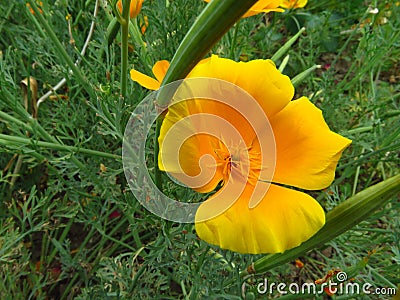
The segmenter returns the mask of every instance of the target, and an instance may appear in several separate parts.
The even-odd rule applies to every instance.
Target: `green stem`
[[[10,182],[10,191],[12,191],[14,186],[17,179],[18,174],[22,165],[23,155],[19,155],[13,172],[13,175]]]
[[[240,19],[235,25],[234,30],[234,34],[233,38],[231,42],[230,52],[229,56],[231,59],[235,59],[234,55],[236,43],[237,42],[237,38],[239,29]]]
[[[38,141],[32,139],[2,134],[0,134],[0,144],[6,145],[18,145],[16,146],[25,145],[34,145],[40,147],[56,150],[59,150],[74,153],[83,153],[99,157],[115,159],[119,159],[118,155],[107,153],[89,149],[72,146],[64,145],[57,143]],[[79,164],[84,168],[83,164]]]
[[[31,132],[33,131],[32,127],[16,118],[2,111],[0,111],[0,121],[5,121],[10,122],[13,126],[18,125],[15,127],[19,127]]]
[[[10,15],[14,8],[14,5],[18,2],[13,2],[15,1],[11,2],[10,3],[9,7],[5,15],[2,16],[2,20],[0,24],[0,33],[2,32],[3,26],[7,20],[8,20]]]
[[[129,32],[130,4],[131,0],[125,0],[123,2],[122,19],[120,20],[121,24],[121,94],[120,94],[122,98],[125,98],[127,93],[127,83],[128,77],[127,79],[128,69],[128,40]]]
[[[140,46],[140,58],[145,66],[150,72],[152,69],[152,63],[147,51],[146,43],[144,42],[142,38],[142,34],[137,23],[137,18],[133,18],[135,19],[131,19],[131,21],[129,25],[129,32],[135,43],[135,45]]]
[[[75,76],[77,76],[83,88],[87,91],[91,98],[95,98],[95,93],[93,88],[91,84],[89,83],[80,70],[74,63],[71,58],[66,51],[64,46],[63,46],[50,26],[42,14],[39,10],[34,0],[28,0],[28,2],[34,11],[37,18],[39,22],[44,28],[48,36],[51,40],[58,54],[60,54],[64,61],[72,71]]]

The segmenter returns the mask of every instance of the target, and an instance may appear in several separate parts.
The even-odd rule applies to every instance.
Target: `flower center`
[[[258,152],[252,151],[252,146],[249,147],[241,140],[237,143],[230,142],[229,144],[219,140],[219,144],[214,150],[214,151],[219,159],[217,165],[223,167],[222,171],[224,183],[228,181],[231,177],[231,180],[238,180],[247,182],[251,184],[256,184],[253,180],[257,180],[257,175],[256,171],[261,169],[258,165],[261,161],[261,154]]]

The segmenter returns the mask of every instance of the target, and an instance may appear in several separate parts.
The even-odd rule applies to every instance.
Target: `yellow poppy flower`
[[[130,5],[130,18],[134,18],[140,13],[142,6],[143,0],[131,0]],[[120,0],[117,2],[117,6],[121,14],[122,12],[122,0]]]
[[[282,0],[280,6],[284,8],[290,9],[295,8],[302,8],[306,5],[308,1],[306,0]]]
[[[280,8],[279,7],[281,3],[280,2],[282,1],[278,0],[258,0],[242,17],[242,18],[246,18],[260,13],[266,13],[274,11],[279,12],[283,12],[284,10]],[[208,3],[212,0],[203,0]]]
[[[200,238],[211,244],[242,253],[277,253],[298,246],[317,232],[325,223],[325,214],[318,202],[309,195],[281,185],[313,190],[325,188],[333,181],[335,169],[342,152],[351,141],[331,131],[325,122],[321,112],[305,97],[293,101],[294,89],[289,78],[281,74],[271,60],[256,60],[248,62],[236,62],[213,55],[196,66],[187,78],[219,79],[221,85],[200,84],[200,88],[213,90],[229,99],[235,98],[235,90],[228,89],[224,84],[229,83],[244,90],[236,104],[242,107],[240,112],[228,102],[224,103],[209,99],[194,99],[170,104],[161,128],[159,139],[159,168],[184,183],[187,175],[190,179],[190,186],[199,192],[211,192],[221,183],[222,188],[199,206],[195,218],[195,228]],[[265,118],[260,118],[247,100],[246,95],[253,97]],[[138,76],[131,76],[141,83],[149,83]],[[247,118],[243,110],[248,111],[253,118]],[[176,141],[183,141],[177,150]]]

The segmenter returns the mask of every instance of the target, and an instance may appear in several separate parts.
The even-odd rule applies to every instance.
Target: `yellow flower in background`
[[[276,12],[281,12],[285,11],[281,8],[279,8],[280,4],[281,4],[281,0],[258,0],[242,17],[242,18],[246,18],[260,13],[266,13],[275,11]],[[203,0],[208,3],[212,0]]]
[[[131,0],[130,5],[130,18],[134,18],[140,13],[142,6],[143,0]],[[120,0],[117,2],[117,6],[120,12],[121,13],[122,13],[122,9],[123,5],[122,4],[122,0]]]
[[[161,60],[161,61],[156,62],[152,69],[152,71],[156,79],[153,78],[133,69],[130,71],[130,75],[132,80],[139,83],[142,86],[150,90],[155,90],[159,89],[162,81],[169,67],[169,62],[165,60]]]
[[[152,69],[153,74],[155,77],[155,79],[138,71],[134,69],[131,69],[130,74],[131,79],[136,82],[140,84],[142,86],[150,90],[155,90],[159,89],[162,82],[166,74],[170,64],[169,61],[165,60],[160,60],[162,61],[157,61],[154,65]],[[199,65],[205,61],[204,59],[197,64]]]
[[[280,6],[284,8],[290,9],[295,8],[302,8],[307,4],[307,0],[282,0]]]
[[[195,218],[195,227],[199,237],[209,243],[234,251],[244,253],[278,253],[297,246],[315,234],[325,224],[325,215],[322,208],[315,199],[305,193],[286,187],[290,186],[302,189],[315,190],[322,189],[330,185],[334,178],[335,168],[343,150],[352,142],[331,131],[324,120],[321,111],[304,97],[293,101],[294,89],[288,77],[281,74],[271,60],[256,60],[248,62],[237,62],[213,56],[200,62],[189,74],[187,78],[214,78],[239,86],[255,99],[268,120],[248,120],[238,111],[226,104],[206,99],[194,99],[170,105],[162,125],[159,138],[159,168],[180,180],[181,176],[203,176],[199,161],[207,156],[209,161],[201,166],[209,166],[214,171],[209,181],[193,189],[199,192],[212,192],[220,183],[223,187],[199,206]],[[217,132],[213,135],[204,133],[196,123],[188,123],[179,131],[179,124],[188,117],[201,114],[212,115],[225,120],[235,128],[242,138],[240,141],[224,131],[219,124],[203,120]],[[146,87],[156,88],[158,81],[135,71],[130,77]],[[171,132],[174,139],[188,132],[191,133],[178,150],[166,138]],[[268,147],[277,154],[274,158],[275,171],[271,177],[267,174],[271,169],[268,155],[261,151],[262,147]],[[260,129],[271,126],[275,144],[270,144],[267,134],[255,135],[254,123]],[[254,206],[248,205],[254,197],[261,200]],[[237,186],[243,187],[239,194],[234,194]],[[224,94],[229,95],[230,90],[223,90]]]

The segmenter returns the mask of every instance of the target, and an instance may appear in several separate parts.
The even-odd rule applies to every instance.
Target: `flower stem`
[[[149,71],[151,71],[152,67],[152,63],[147,51],[146,44],[143,40],[142,38],[142,34],[140,30],[137,22],[137,18],[133,18],[135,19],[132,19],[129,25],[129,32],[134,41],[136,46],[140,47],[140,58],[145,66],[148,70]]]
[[[76,153],[83,153],[95,156],[102,157],[106,158],[119,159],[119,156],[114,154],[102,152],[100,151],[82,148],[75,146],[70,146],[57,143],[49,142],[39,141],[29,138],[0,134],[0,144],[5,145],[12,145],[16,146],[27,145],[34,145],[40,147],[57,150],[59,150]]]
[[[120,96],[125,99],[127,92],[127,84],[128,76],[127,78],[128,70],[128,38],[129,32],[130,4],[131,0],[123,0],[123,6],[121,24],[121,89]]]
[[[231,43],[230,52],[229,57],[234,60],[235,60],[234,54],[235,50],[236,43],[237,41],[237,37],[239,29],[240,20],[238,20],[234,27],[234,34]]]

